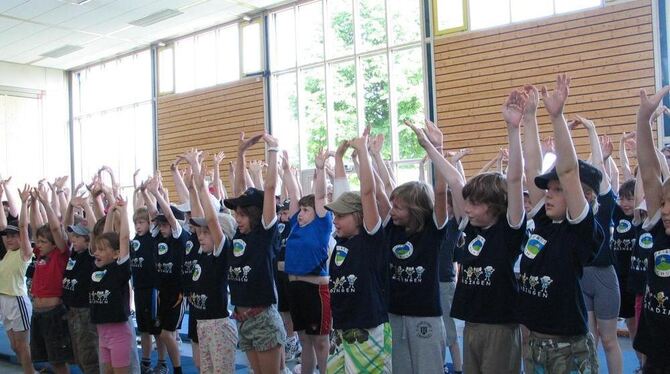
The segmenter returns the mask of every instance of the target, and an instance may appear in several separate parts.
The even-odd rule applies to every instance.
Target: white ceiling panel
[[[48,29],[49,27],[30,23],[24,22],[16,26],[3,31],[0,37],[0,49],[15,42],[22,40],[34,34]]]
[[[42,0],[40,1],[30,1],[3,12],[3,14],[14,17],[30,20],[40,15],[48,12],[60,7],[68,6],[68,4],[59,1],[53,0]]]
[[[4,14],[4,12],[21,5],[28,2],[28,0],[2,0],[4,1],[0,1],[0,12]]]
[[[91,1],[82,5],[76,5],[63,3],[63,6],[54,9],[48,12],[42,14],[32,20],[36,22],[41,22],[54,25],[58,25],[62,23],[64,27],[73,27],[67,24],[68,21],[78,17],[84,16],[94,10],[114,2],[114,0],[102,0],[98,1]]]
[[[15,20],[10,18],[7,18],[0,16],[0,32],[4,32],[3,31],[16,26],[22,22],[22,21]]]

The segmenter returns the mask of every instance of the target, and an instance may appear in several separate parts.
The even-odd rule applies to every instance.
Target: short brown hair
[[[495,172],[478,174],[468,181],[462,190],[463,199],[476,204],[484,204],[488,206],[493,216],[498,217],[506,213],[508,204],[507,197],[507,182],[505,178],[502,174]]]
[[[250,229],[253,230],[260,224],[263,212],[261,207],[250,205],[252,206],[246,206],[244,207],[238,206],[236,210],[249,217]]]
[[[314,209],[315,209],[315,198],[314,194],[308,194],[310,195],[303,196],[298,202],[298,206],[303,207],[310,207]]]
[[[392,193],[389,200],[393,201],[398,198],[407,204],[410,215],[409,225],[404,229],[410,234],[422,231],[431,218],[433,211],[434,205],[431,193],[431,188],[425,183],[416,181],[412,181],[403,184],[395,188]]]
[[[636,182],[634,178],[623,183],[620,187],[618,193],[619,191],[619,197],[626,198],[633,198],[634,196],[635,186]]]
[[[55,241],[52,233],[48,224],[44,224],[37,229],[36,233],[36,237],[38,238],[40,237],[45,239],[48,241],[53,245],[55,245]]]
[[[148,210],[146,207],[141,207],[137,209],[136,209],[133,215],[133,222],[136,223],[141,220],[146,220],[144,221],[150,222],[150,218]]]
[[[102,234],[103,235],[96,236],[95,240],[96,248],[104,244],[108,245],[111,248],[116,251],[120,249],[120,243],[119,234],[111,232],[107,232]]]

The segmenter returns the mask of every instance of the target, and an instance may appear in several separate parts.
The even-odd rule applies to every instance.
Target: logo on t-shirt
[[[646,272],[648,264],[648,259],[646,258],[640,258],[635,256],[631,256],[631,270],[641,272]]]
[[[665,278],[670,276],[670,249],[666,249],[661,251],[654,253],[654,272],[657,276]]]
[[[63,280],[63,289],[66,290],[74,292],[75,290],[76,284],[79,282],[75,279],[71,279],[65,278]]]
[[[649,233],[643,233],[640,237],[638,242],[641,248],[646,249],[650,249],[652,248],[654,243],[653,240],[653,236]]]
[[[89,303],[92,304],[107,304],[109,303],[108,298],[111,294],[112,293],[108,290],[104,290],[106,291],[90,291],[89,294]]]
[[[472,266],[466,268],[462,273],[461,279],[461,283],[468,285],[474,285],[491,286],[491,277],[495,270],[495,268],[491,266],[481,267],[470,267]]]
[[[228,276],[228,280],[242,282],[248,282],[248,275],[252,268],[249,266],[245,266],[243,267],[229,267]]]
[[[199,264],[195,264],[194,268],[193,266],[192,280],[194,281],[198,281],[200,277],[201,273],[201,268]]]
[[[191,294],[189,297],[190,304],[194,307],[201,310],[206,310],[206,302],[208,297],[204,294]]]
[[[71,258],[68,261],[66,268],[66,270],[72,270],[75,266],[77,261]]]
[[[168,249],[168,245],[165,243],[159,243],[158,246],[158,253],[159,255],[163,255],[167,253]]]
[[[415,266],[417,267],[410,266],[406,267],[400,266],[395,266],[395,268],[393,264],[390,264],[392,280],[407,283],[422,283],[422,277],[426,270],[423,266]]]
[[[666,308],[665,304],[668,300],[668,296],[666,296],[664,291],[661,291],[654,293],[650,290],[648,284],[645,291],[644,301],[644,305],[645,309],[649,311],[654,313],[663,315],[668,316],[670,315],[670,310]]]
[[[397,258],[400,259],[404,259],[402,260],[409,258],[413,253],[413,247],[412,243],[408,241],[407,243],[395,245],[392,249],[392,251]]]
[[[130,264],[132,268],[142,268],[144,259],[143,257],[132,258]]]
[[[355,293],[356,291],[355,287],[355,283],[358,278],[355,274],[349,274],[351,275],[331,278],[331,282],[332,286],[330,290],[331,293]]]
[[[92,273],[91,277],[92,281],[96,282],[100,282],[103,278],[107,271],[108,270],[104,270],[100,271],[96,271]]]
[[[524,255],[530,259],[534,259],[541,251],[544,247],[547,241],[542,237],[536,234],[532,234],[529,238],[524,249]]]
[[[618,233],[622,234],[628,232],[632,228],[632,224],[627,220],[624,219],[620,220],[618,225],[616,229]]]
[[[131,242],[131,246],[134,251],[138,251],[139,250],[141,245],[139,241],[137,240],[132,240]]]
[[[189,240],[188,242],[187,240],[185,247],[185,251],[187,255],[190,254],[190,253],[194,246],[193,242]]]
[[[283,233],[283,232],[285,228],[285,223],[278,223],[277,227],[278,231],[280,234]]]
[[[479,256],[480,253],[485,243],[486,239],[480,235],[478,235],[469,243],[468,247],[468,251],[474,256]]]
[[[233,242],[233,253],[235,257],[239,257],[243,255],[245,252],[246,247],[246,243],[244,240],[240,239],[234,239]]]
[[[522,273],[520,277],[521,282],[520,287],[520,291],[530,295],[545,298],[549,298],[548,291],[550,286],[553,282],[552,278],[546,275],[542,276],[530,276],[524,273]]]
[[[335,263],[337,266],[341,266],[347,255],[349,250],[348,248],[341,246],[336,246],[335,251]]]

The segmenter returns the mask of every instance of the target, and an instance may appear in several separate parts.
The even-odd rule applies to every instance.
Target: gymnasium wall
[[[164,180],[173,200],[177,198],[170,175],[170,166],[176,156],[194,147],[204,150],[208,155],[206,159],[208,168],[212,167],[212,155],[223,150],[226,158],[221,165],[221,175],[228,192],[232,193],[228,179],[228,162],[236,160],[239,133],[243,131],[247,134],[257,134],[265,131],[264,118],[264,96],[263,79],[255,77],[228,84],[185,93],[162,96],[158,101],[158,166],[164,176]],[[264,143],[261,142],[247,151],[247,160],[264,159]]]
[[[652,9],[650,0],[637,0],[594,10],[487,30],[445,36],[435,40],[435,73],[438,123],[445,134],[445,146],[449,149],[468,147],[473,152],[463,160],[467,176],[472,175],[497,153],[499,148],[507,146],[506,127],[499,111],[509,91],[526,83],[553,88],[557,73],[566,72],[572,77],[569,99],[565,109],[567,119],[578,113],[594,120],[599,133],[612,135],[617,159],[620,133],[634,129],[636,109],[639,103],[638,89],[645,88],[649,93],[655,89],[652,32]],[[585,130],[580,129],[574,132],[574,140],[580,157],[586,159],[590,153]],[[538,117],[541,138],[551,134],[551,124],[541,102]]]

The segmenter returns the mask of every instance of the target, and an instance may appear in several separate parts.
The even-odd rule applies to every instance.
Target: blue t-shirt
[[[594,260],[590,262],[587,266],[600,267],[607,267],[615,263],[614,255],[611,246],[611,230],[613,213],[616,205],[616,197],[611,189],[605,194],[598,196],[598,202],[599,206],[596,215],[595,213],[596,222],[600,227],[604,235],[602,246]]]
[[[455,251],[461,232],[458,227],[458,224],[454,217],[448,220],[446,227],[446,237],[442,244],[439,253],[439,282],[454,282],[455,278],[454,264],[455,258]]]
[[[408,235],[404,227],[394,225],[390,219],[385,228],[387,244],[390,249],[389,280],[390,295],[389,302],[389,312],[398,315],[426,317],[433,317],[442,316],[439,291],[438,262],[439,251],[446,234],[446,222],[442,228],[437,228],[433,217],[426,217],[426,222],[423,231]]]
[[[333,216],[332,212],[328,211],[324,217],[316,216],[313,221],[306,225],[301,227],[297,221],[298,213],[294,214],[290,220],[291,231],[286,244],[285,273],[292,275],[303,275],[328,276],[327,264],[328,260],[328,244],[331,237],[332,229]]]
[[[232,250],[226,250],[227,276],[232,305],[246,307],[260,307],[269,306],[276,303],[275,288],[273,269],[276,242],[279,238],[277,228],[277,220],[275,219],[266,230],[261,222],[249,234],[241,234],[238,228],[232,242]]]
[[[450,316],[472,323],[503,324],[518,322],[515,310],[518,297],[518,284],[513,270],[514,264],[519,256],[526,232],[526,221],[524,216],[518,228],[512,228],[504,216],[493,225],[487,229],[476,227],[468,223],[464,230],[465,238],[462,258],[459,260],[462,269],[459,276]]]
[[[586,206],[582,217],[577,217],[572,223],[566,219],[556,222],[548,218],[543,204],[534,217],[535,229],[523,249],[520,270],[519,321],[532,331],[546,334],[567,336],[582,335],[588,333],[586,309],[579,281],[582,275],[584,266],[592,260],[602,245],[603,236],[596,223],[590,207]]]
[[[330,261],[330,279],[329,286],[330,290],[332,315],[334,328],[343,330],[355,328],[366,329],[375,327],[388,321],[388,315],[385,294],[385,282],[387,263],[384,253],[387,249],[384,242],[384,231],[379,226],[374,233],[369,234],[362,228],[359,234],[351,238],[336,238],[337,243]]]

